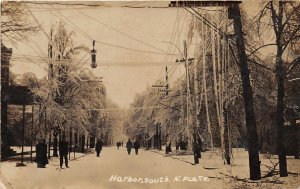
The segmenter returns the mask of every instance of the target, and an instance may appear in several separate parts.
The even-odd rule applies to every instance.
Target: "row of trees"
[[[11,74],[11,85],[20,85],[27,86],[32,92],[34,96],[33,120],[35,128],[31,131],[30,127],[26,127],[28,135],[34,139],[43,138],[48,138],[51,145],[53,136],[54,155],[57,155],[57,147],[59,136],[65,135],[71,142],[76,140],[89,141],[95,141],[95,138],[101,138],[105,139],[105,143],[112,144],[112,126],[119,119],[117,114],[103,111],[105,108],[116,107],[116,105],[107,99],[106,91],[105,87],[99,79],[88,69],[84,69],[84,62],[76,60],[76,56],[84,52],[89,53],[90,49],[82,45],[76,46],[73,38],[75,33],[67,30],[63,21],[51,27],[49,34],[47,34],[48,41],[48,58],[39,58],[39,64],[47,64],[47,68],[48,76],[41,79],[37,79],[34,73],[27,73],[22,75],[21,78],[15,79],[13,73]],[[3,21],[1,19],[1,33],[7,42],[17,45],[17,41],[26,39],[29,35],[40,31],[41,27],[30,22],[26,13],[26,5],[19,2],[3,2],[1,9]],[[10,120],[9,125],[20,124],[20,118],[9,116]],[[9,115],[18,115],[20,109],[10,106],[9,111]],[[90,140],[84,139],[88,136]]]
[[[196,37],[200,41],[194,53],[195,61],[190,64],[188,69],[189,83],[184,77],[173,83],[168,97],[151,88],[147,93],[137,95],[128,114],[127,132],[133,136],[142,133],[147,133],[145,138],[153,136],[155,130],[153,122],[160,122],[162,126],[163,138],[165,143],[181,138],[195,138],[190,133],[198,133],[205,147],[212,149],[216,147],[220,149],[228,164],[228,158],[230,151],[230,147],[247,147],[252,140],[249,134],[250,131],[257,135],[258,143],[257,149],[267,153],[279,154],[280,176],[287,176],[286,153],[292,148],[292,152],[287,153],[299,157],[298,145],[287,145],[296,141],[299,130],[296,125],[296,121],[299,117],[299,77],[299,73],[300,9],[299,2],[267,1],[260,4],[261,9],[258,15],[251,17],[242,11],[243,36],[246,50],[246,59],[249,71],[251,94],[243,95],[242,77],[247,77],[243,69],[240,64],[241,59],[238,53],[241,47],[236,45],[237,34],[231,36],[223,34],[219,31],[230,31],[231,23],[225,19],[228,15],[224,9],[218,14],[201,13],[208,20],[213,20],[216,25],[217,30],[204,23],[205,19],[199,19],[193,18],[188,29],[188,38],[190,43],[194,43]],[[247,117],[253,119],[255,127],[246,128],[245,112],[241,110],[250,102],[249,95],[253,98],[254,112]],[[191,125],[187,125],[186,119],[190,119]],[[287,140],[287,136],[292,137],[293,142]],[[186,95],[191,95],[190,99],[186,100]],[[266,51],[260,51],[264,48],[270,48]],[[185,108],[189,102],[189,109]],[[145,108],[153,105],[153,108]],[[261,177],[255,175],[256,179]],[[288,125],[293,127],[284,127]]]

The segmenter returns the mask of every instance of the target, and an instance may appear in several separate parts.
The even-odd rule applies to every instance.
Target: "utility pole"
[[[247,56],[245,50],[245,46],[244,42],[241,18],[239,6],[238,4],[231,4],[228,8],[228,13],[229,19],[233,19],[234,30],[237,38],[236,40],[237,50],[238,57],[242,83],[245,114],[246,122],[248,137],[248,150],[249,156],[250,178],[252,180],[257,180],[261,179],[260,165],[259,156],[259,152],[258,139],[256,125],[255,115],[253,103],[253,95],[252,88],[250,82],[248,65],[247,60]]]
[[[184,41],[184,57],[185,61],[186,75],[186,93],[187,91],[186,100],[186,132],[189,142],[189,148],[190,150],[192,146],[191,137],[192,139],[190,132],[189,127],[190,129],[190,116],[191,118],[190,109],[190,86],[189,69],[189,61],[187,57],[187,44],[185,40]]]
[[[258,140],[253,102],[252,89],[250,83],[249,72],[246,53],[245,48],[242,26],[241,17],[239,5],[242,1],[172,1],[169,5],[171,7],[192,7],[199,6],[197,7],[220,6],[224,6],[228,7],[228,15],[229,19],[233,19],[234,31],[237,38],[236,43],[239,62],[240,71],[242,83],[244,104],[246,121],[247,130],[248,136],[248,146],[250,174],[250,180],[257,180],[261,179],[259,155]]]
[[[183,59],[181,60],[176,60],[176,62],[181,62],[185,63],[186,79],[186,114],[186,125],[185,130],[187,138],[188,137],[190,145],[191,144],[191,138],[192,138],[189,130],[190,122],[190,116],[191,118],[190,109],[190,99],[191,101],[190,94],[190,89],[189,72],[189,67],[188,67],[190,62],[196,59],[192,58],[186,58],[188,57],[187,52],[187,45],[185,39],[183,42],[184,48]],[[180,101],[182,101],[181,103],[183,106],[183,99]],[[188,146],[192,147],[191,146],[191,145]]]
[[[168,75],[168,68],[166,65],[165,70],[165,85],[152,85],[153,88],[158,88],[158,91],[161,92],[165,92],[166,97],[167,96],[169,92],[169,88]],[[163,88],[165,89],[160,89]]]
[[[194,113],[193,126],[194,124],[193,133],[194,131],[193,135],[194,143],[196,144],[197,139],[197,135],[200,125],[200,118],[198,114],[199,114],[200,105],[199,98],[199,92],[198,73],[198,69],[197,65],[198,63],[196,59],[194,62],[194,81]],[[200,141],[201,139],[199,135]],[[200,152],[201,154],[201,149]],[[199,143],[198,145],[200,145]]]
[[[168,96],[169,89],[168,76],[168,68],[166,65],[165,70],[165,75],[166,89],[166,96]]]

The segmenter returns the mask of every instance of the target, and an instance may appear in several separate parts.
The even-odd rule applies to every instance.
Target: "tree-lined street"
[[[294,1],[267,0],[258,3],[251,1],[159,1],[124,2],[96,1],[89,2],[1,1],[1,175],[2,183],[13,188],[175,188],[291,188],[299,186],[300,120],[300,2]]]
[[[171,189],[188,188],[194,189],[199,188],[207,189],[224,188],[241,188],[243,183],[236,182],[231,178],[224,177],[224,175],[239,175],[239,178],[247,179],[248,175],[247,156],[247,152],[242,149],[235,151],[234,167],[224,165],[222,161],[218,160],[217,155],[210,152],[203,153],[199,165],[192,165],[193,161],[193,156],[179,156],[165,157],[162,152],[141,150],[139,155],[131,154],[129,157],[124,147],[119,150],[115,147],[104,147],[99,158],[94,153],[86,155],[82,154],[76,156],[79,158],[70,161],[70,168],[59,169],[59,158],[52,158],[47,168],[41,169],[37,169],[35,163],[26,163],[27,167],[17,168],[13,162],[3,162],[1,165],[1,177],[3,177],[8,189],[13,188],[31,189],[36,188],[55,189],[100,188],[106,189],[113,188],[167,188]],[[300,183],[295,174],[292,177],[288,179],[278,178],[276,180],[264,179],[262,186],[269,188],[283,187],[292,188],[296,188]],[[300,171],[298,161],[288,158],[289,169],[295,173]],[[272,166],[268,159],[262,158],[262,164]],[[144,182],[131,180],[124,177],[138,178],[142,178]],[[259,186],[255,183],[243,185],[252,188]],[[153,183],[144,183],[148,179],[153,179]],[[268,171],[267,167],[262,167],[263,171]],[[284,180],[286,184],[279,184]]]

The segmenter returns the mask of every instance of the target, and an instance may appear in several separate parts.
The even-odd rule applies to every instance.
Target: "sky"
[[[26,4],[34,16],[33,18],[29,13],[29,19],[42,25],[42,31],[32,36],[26,41],[17,42],[17,49],[13,47],[15,56],[34,56],[47,57],[48,34],[51,26],[56,24],[61,20],[64,22],[68,30],[76,31],[76,35],[73,38],[75,45],[85,45],[92,49],[92,39],[101,42],[96,44],[98,68],[91,70],[98,77],[103,77],[103,82],[107,89],[108,97],[123,108],[127,108],[132,101],[136,93],[140,93],[153,84],[157,80],[164,77],[165,62],[170,62],[171,67],[177,67],[172,65],[177,57],[179,60],[179,55],[170,56],[164,55],[167,51],[169,44],[163,41],[170,41],[172,35],[173,29],[182,31],[180,35],[176,32],[176,36],[172,41],[181,48],[185,35],[188,22],[188,17],[187,12],[182,9],[121,8],[117,6],[113,7],[98,7],[98,8],[74,5],[72,6],[50,5],[50,1],[48,5]],[[45,62],[41,61],[37,58],[30,58],[34,63],[27,61],[12,61],[11,71],[17,74],[22,74],[28,72],[34,72],[39,79],[45,76],[47,66]],[[90,68],[90,54],[83,53],[77,58],[80,59],[85,56],[80,64],[85,63],[83,67]],[[109,46],[104,44],[110,44],[143,51],[156,52],[154,53],[147,53]],[[171,46],[171,50],[172,54],[179,54],[178,50]],[[150,3],[141,2],[137,3],[142,6],[146,5]],[[138,66],[131,65],[134,63],[140,63]],[[162,4],[167,6],[166,1]]]
[[[175,60],[180,58],[179,49],[183,50],[183,40],[185,40],[189,23],[192,17],[189,13],[182,8],[125,8],[120,6],[124,5],[148,7],[149,6],[168,6],[168,1],[152,3],[146,2],[113,2],[94,2],[105,6],[90,6],[72,5],[64,6],[51,3],[39,4],[25,3],[29,10],[28,18],[35,24],[41,24],[43,30],[33,35],[26,41],[17,42],[16,48],[12,47],[14,56],[23,56],[30,57],[31,61],[21,61],[16,59],[12,61],[11,71],[17,74],[22,74],[28,72],[33,72],[39,78],[45,77],[47,73],[47,66],[45,62],[40,60],[37,56],[47,58],[47,49],[50,27],[57,24],[61,19],[69,31],[74,31],[76,34],[73,38],[75,45],[84,45],[92,49],[92,40],[96,40],[97,59],[98,67],[91,71],[98,77],[103,77],[103,82],[107,90],[108,97],[122,108],[128,108],[136,93],[141,93],[158,80],[164,78],[164,68],[167,61],[172,72],[170,78],[171,82],[175,80],[183,73],[181,66],[176,65]],[[90,68],[90,55],[82,52],[77,58],[83,60],[78,63],[84,68]],[[171,41],[179,47],[167,43]],[[191,49],[188,54],[192,56]],[[173,55],[166,55],[168,53]]]

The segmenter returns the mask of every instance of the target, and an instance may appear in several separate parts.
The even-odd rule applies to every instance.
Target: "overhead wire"
[[[95,18],[88,15],[88,14],[81,12],[83,11],[77,10],[76,11],[85,16],[106,27],[116,32],[126,36],[129,38],[134,40],[140,43],[157,50],[161,52],[166,53],[165,51],[154,46],[132,36],[113,27]]]
[[[139,110],[133,113],[132,115],[129,116],[129,119],[138,112]],[[160,97],[157,98],[157,100],[154,102],[154,104],[157,103],[159,101]],[[153,99],[153,98],[149,101],[149,103],[146,104],[150,104]],[[182,27],[180,31],[182,31],[183,25],[185,24],[183,23]],[[179,27],[179,22],[177,26]],[[179,40],[179,37],[178,37],[178,40]],[[169,47],[168,49],[170,49]],[[174,49],[175,52],[175,49]],[[176,22],[175,22],[176,23]],[[179,30],[178,30],[179,31]],[[173,32],[172,32],[173,33]],[[181,32],[180,32],[181,33]],[[179,36],[179,35],[178,35]],[[166,59],[165,59],[166,60]],[[171,70],[170,70],[171,71]]]
[[[166,53],[161,52],[157,52],[144,50],[132,48],[118,45],[114,44],[112,44],[104,42],[97,40],[95,40],[95,42],[105,45],[118,48],[128,50],[144,53],[154,54],[161,55],[166,55]],[[28,7],[27,8],[28,10],[31,15],[36,23],[39,25],[40,25],[40,24],[34,15]],[[80,29],[81,31],[85,33],[88,38],[92,40],[93,38],[88,34]],[[50,39],[46,32],[45,32],[43,28],[42,30],[44,34],[45,34],[48,39]],[[178,54],[170,54],[169,55],[175,56]],[[78,25],[77,27],[79,28]]]

